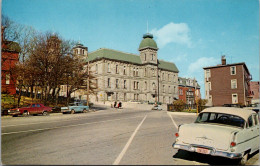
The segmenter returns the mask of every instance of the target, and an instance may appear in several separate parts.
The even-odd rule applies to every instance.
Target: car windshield
[[[198,118],[196,119],[195,123],[214,123],[228,125],[244,128],[245,120],[240,117],[234,115],[219,113],[210,113],[207,112],[199,114]]]

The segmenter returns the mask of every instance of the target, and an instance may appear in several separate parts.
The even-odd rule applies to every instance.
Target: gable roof
[[[121,61],[130,63],[140,65],[142,65],[142,62],[140,56],[135,54],[127,53],[115,50],[105,48],[101,48],[97,50],[89,53],[86,61],[92,61],[105,58],[106,59]],[[167,70],[175,72],[179,72],[179,71],[175,64],[171,62],[167,62],[162,60],[158,60],[159,62],[159,66],[157,66],[161,69]]]

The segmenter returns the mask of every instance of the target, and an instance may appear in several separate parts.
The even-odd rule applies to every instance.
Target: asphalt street
[[[2,164],[9,165],[22,164],[28,165],[32,164],[37,165],[96,165],[121,165],[125,164],[136,165],[187,165],[233,164],[230,160],[197,154],[193,154],[183,151],[179,151],[172,148],[172,144],[175,139],[174,135],[177,131],[176,125],[193,122],[196,118],[196,115],[180,115],[167,113],[166,111],[157,111],[137,109],[118,109],[104,108],[95,112],[72,114],[54,114],[47,116],[37,116],[1,118],[2,131],[1,158]],[[250,158],[249,163],[254,163],[258,158],[258,153]]]

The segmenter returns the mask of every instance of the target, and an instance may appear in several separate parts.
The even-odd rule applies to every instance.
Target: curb
[[[197,113],[193,113],[183,112],[171,112],[167,111],[167,113],[171,114],[180,115],[192,116],[196,115],[194,116],[197,116]]]

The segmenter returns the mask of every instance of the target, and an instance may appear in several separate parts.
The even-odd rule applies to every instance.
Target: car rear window
[[[228,125],[233,126],[244,128],[245,121],[242,118],[235,115],[226,114],[220,113],[208,113],[207,112],[199,114],[198,118],[196,119],[195,123],[212,123]]]

